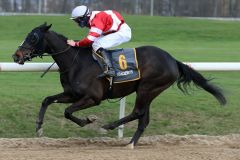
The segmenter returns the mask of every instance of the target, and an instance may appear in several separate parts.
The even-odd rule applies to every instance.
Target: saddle
[[[113,83],[121,83],[125,82],[134,81],[140,79],[140,71],[138,68],[138,63],[137,59],[136,52],[135,48],[125,48],[127,49],[122,49],[110,50],[106,51],[109,53],[112,64],[115,71],[116,75],[113,79]],[[104,68],[103,57],[100,55],[94,52],[93,53],[93,58],[97,60],[99,64],[102,69]]]

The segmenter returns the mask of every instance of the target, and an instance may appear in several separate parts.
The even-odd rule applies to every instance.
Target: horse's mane
[[[61,39],[65,41],[69,40],[68,39],[67,37],[63,35],[51,30],[50,32],[55,34]]]
[[[55,34],[56,35],[61,39],[66,42],[67,42],[68,38],[65,36],[56,32],[51,30],[50,32]],[[92,47],[90,46],[88,47],[83,47],[83,49],[93,50],[92,49]]]

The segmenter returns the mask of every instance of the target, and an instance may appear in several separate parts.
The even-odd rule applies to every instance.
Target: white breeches
[[[118,31],[104,36],[104,35],[101,36],[94,41],[92,45],[93,49],[95,52],[100,48],[108,49],[112,47],[114,47],[126,42],[130,41],[131,37],[131,30],[129,26],[125,23],[124,24],[123,23]]]

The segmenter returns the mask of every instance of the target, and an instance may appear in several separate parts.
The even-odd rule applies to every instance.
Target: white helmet
[[[90,14],[89,10],[87,6],[81,5],[82,6],[78,6],[74,8],[71,15],[71,19],[75,19],[79,17],[84,17]]]

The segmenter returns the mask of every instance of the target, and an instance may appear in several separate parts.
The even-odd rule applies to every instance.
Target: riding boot
[[[109,54],[105,49],[101,48],[97,50],[97,53],[102,55],[104,60],[103,60],[104,62],[105,70],[102,74],[98,75],[98,78],[107,77],[105,76],[110,77],[115,77],[115,72],[114,70],[111,62],[110,59],[111,58]]]

